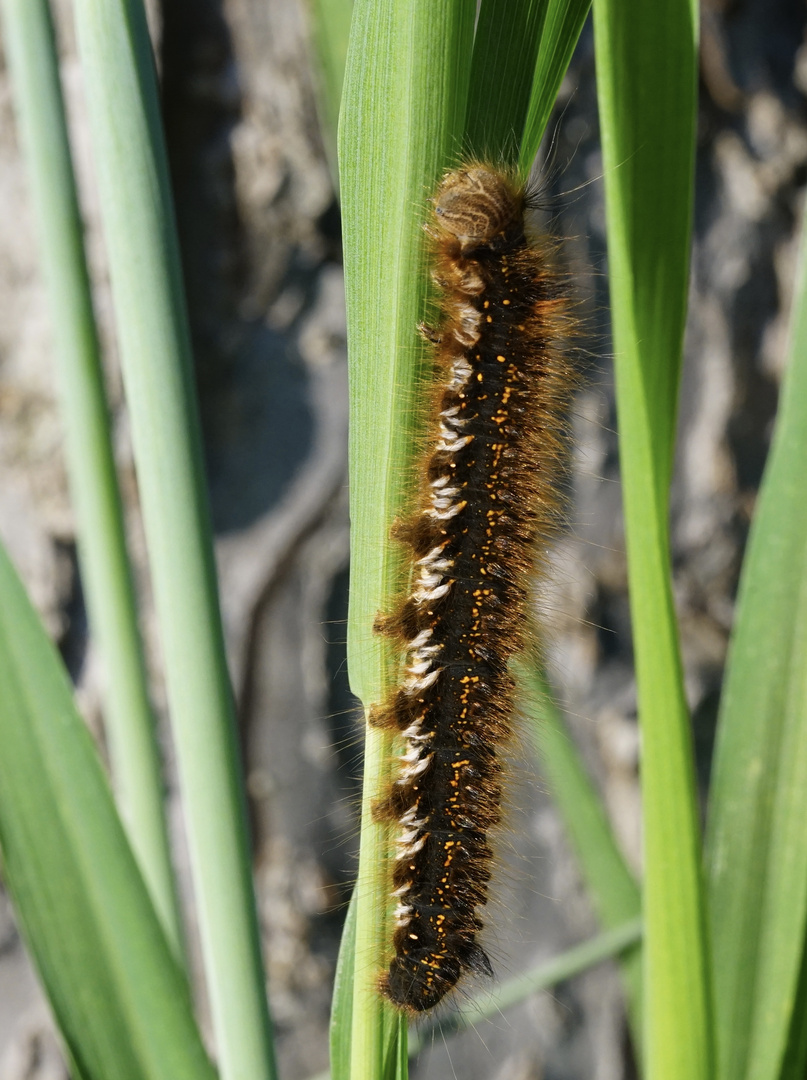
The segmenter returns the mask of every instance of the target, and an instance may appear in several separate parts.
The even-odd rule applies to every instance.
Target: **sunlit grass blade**
[[[543,676],[522,663],[517,670],[521,699],[551,796],[560,813],[594,908],[605,927],[614,927],[641,916],[640,890],[617,845],[600,799],[589,777]],[[620,963],[637,1057],[641,1057],[642,1036],[642,988],[641,949],[625,950]]]
[[[118,800],[129,837],[158,912],[177,956],[182,954],[182,932],[165,825],[161,768],[149,698],[124,535],[122,507],[116,478],[101,364],[82,240],[82,231],[64,114],[53,29],[47,0],[2,0],[4,38],[14,86],[17,109],[28,164],[53,317],[55,348],[66,435],[71,491],[75,503],[82,572],[93,631],[99,645],[105,669],[105,704],[106,730]]]
[[[463,147],[467,152],[496,161],[518,163],[521,174],[527,176],[534,161],[558,92],[589,9],[591,0],[484,0],[481,6],[475,40],[466,125]]]
[[[539,50],[532,78],[532,86],[519,157],[519,167],[523,174],[528,174],[536,156],[559,90],[589,11],[592,0],[548,0],[546,16],[543,25]]]
[[[321,129],[326,148],[334,182],[338,184],[337,150],[336,143],[339,112],[353,6],[353,0],[308,0],[312,42],[315,54],[314,60],[318,109]]]
[[[351,1061],[351,1043],[354,979],[356,926],[356,893],[354,889],[348,909],[341,937],[339,953],[335,975],[330,1023],[330,1076],[335,1080],[349,1080]]]
[[[779,1080],[802,1080],[807,1070],[807,993],[807,951],[803,951],[798,985],[795,993],[784,1060],[779,1073]]]
[[[519,138],[524,127],[530,96],[531,84],[547,9],[547,0],[482,0],[475,37],[463,150],[496,163],[517,161],[519,152]]]
[[[189,339],[175,227],[162,134],[154,64],[141,0],[75,0],[74,8],[96,162],[127,399],[130,408],[136,464],[165,663],[167,688],[185,811],[206,973],[220,1065],[225,1080],[270,1080],[275,1071],[246,832],[244,800],[235,735],[234,705],[224,654],[192,372]]]
[[[803,988],[800,1015],[793,1016],[803,960],[807,917],[807,612],[807,507],[803,479],[807,448],[807,238],[803,234],[801,269],[794,300],[788,369],[782,389],[776,428],[747,548],[719,720],[709,807],[707,854],[711,909],[720,1080],[792,1078],[804,1076],[805,1047],[787,1049],[804,1025]]]
[[[360,0],[355,4],[340,123],[339,144],[350,373],[351,594],[348,630],[348,659],[351,687],[367,708],[383,698],[396,659],[371,632],[376,613],[389,608],[400,579],[399,554],[390,546],[389,529],[404,503],[406,481],[413,458],[416,417],[414,392],[424,356],[417,332],[428,284],[422,223],[427,198],[459,143],[465,110],[475,4],[470,0]],[[375,983],[391,939],[387,910],[388,831],[372,821],[372,804],[384,787],[391,762],[389,734],[367,728],[357,912],[352,1040],[353,1076],[383,1080],[390,1065],[391,1010],[382,1004]],[[398,1047],[393,1054],[400,1064],[406,1049]],[[394,1030],[403,1031],[396,1016]]]
[[[0,834],[6,882],[14,900],[16,912],[68,1048],[85,1080],[214,1080],[215,1074],[206,1056],[194,1022],[188,986],[170,950],[119,821],[92,740],[74,707],[65,672],[4,552],[0,549],[0,780]]]
[[[459,1011],[442,1020],[438,1020],[418,1030],[410,1039],[410,1054],[415,1055],[432,1041],[437,1034],[444,1037],[466,1029],[486,1019],[500,1016],[504,1010],[519,1003],[532,994],[549,988],[586,971],[600,963],[636,946],[641,942],[642,930],[641,919],[633,919],[616,926],[540,965],[533,970],[508,980],[495,990],[478,1000],[473,1000]]]
[[[690,729],[683,684],[671,584],[668,526],[668,497],[690,257],[697,64],[697,8],[692,0],[658,0],[627,5],[614,0],[594,0],[597,75],[604,159],[610,284],[627,553],[642,744],[642,781],[645,869],[644,879],[646,1032],[645,1059],[648,1080],[712,1080],[714,1074],[710,983]]]

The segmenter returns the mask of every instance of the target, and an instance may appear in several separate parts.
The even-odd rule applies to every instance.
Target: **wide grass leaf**
[[[801,273],[795,295],[788,371],[782,389],[778,419],[745,558],[718,728],[707,829],[707,861],[711,906],[720,1080],[802,1078],[805,1072],[803,959],[807,918],[807,504],[804,489],[804,466],[807,456],[807,247],[803,236]]]
[[[357,0],[354,10],[339,129],[339,163],[343,218],[350,385],[351,592],[348,631],[348,659],[351,687],[367,708],[386,696],[397,659],[371,630],[377,612],[389,609],[400,582],[400,552],[389,543],[390,525],[405,503],[417,429],[416,390],[425,358],[417,330],[429,286],[422,228],[427,198],[458,147],[464,119],[475,7],[471,0]],[[372,806],[387,784],[392,759],[390,734],[368,727],[366,735],[352,1014],[352,1077],[380,1080],[406,1069],[405,1026],[378,994],[375,984],[391,942],[388,884],[389,830],[373,821]]]
[[[5,876],[26,941],[38,968],[69,1051],[84,1080],[211,1080],[216,1075],[206,1056],[194,1022],[188,986],[168,946],[117,815],[92,740],[76,711],[64,671],[4,551],[0,550],[0,767],[0,836]]]

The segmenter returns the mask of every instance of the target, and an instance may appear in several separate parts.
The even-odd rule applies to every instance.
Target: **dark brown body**
[[[531,579],[557,526],[573,373],[563,352],[568,305],[549,254],[529,244],[524,231],[524,190],[490,167],[474,164],[446,176],[434,199],[434,276],[442,292],[440,325],[434,333],[437,390],[428,452],[424,456],[417,512],[397,532],[413,553],[412,591],[395,613],[379,621],[379,630],[398,636],[407,649],[404,678],[393,699],[375,711],[375,721],[403,732],[409,748],[389,795],[377,808],[378,817],[400,825],[392,888],[398,900],[393,957],[381,991],[398,1007],[416,1013],[436,1005],[466,971],[490,972],[489,962],[477,939],[491,871],[490,835],[502,813],[500,746],[510,736],[514,688],[507,660],[523,647]]]

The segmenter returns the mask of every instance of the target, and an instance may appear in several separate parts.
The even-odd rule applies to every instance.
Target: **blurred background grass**
[[[338,213],[317,121],[304,7],[301,0],[163,0],[150,6],[163,86],[163,106],[189,299],[229,652],[236,684],[250,797],[255,863],[282,1075],[292,1079],[316,1073],[326,1062],[330,983],[355,857],[358,744],[343,665],[347,587],[346,386]],[[701,784],[705,783],[737,572],[774,417],[795,257],[794,231],[807,170],[805,11],[795,0],[738,0],[704,8],[692,298],[673,498],[673,550],[688,695],[694,714]],[[638,858],[637,738],[607,329],[602,204],[591,34],[586,30],[564,87],[547,190],[580,280],[592,333],[588,387],[577,402],[578,445],[571,527],[557,549],[557,569],[544,603],[554,629],[553,674],[629,858]],[[98,668],[89,643],[54,398],[48,315],[4,75],[0,119],[0,181],[5,212],[0,223],[0,530],[77,682],[84,712],[98,726]],[[452,1067],[467,1078],[505,1075],[614,1078],[630,1074],[618,984],[611,970],[600,969],[518,1008],[451,1045]],[[512,795],[512,858],[489,940],[502,977],[559,951],[595,928],[558,820],[532,764],[519,765]],[[75,49],[65,3],[55,3],[98,310],[108,357],[118,460],[124,471],[128,519],[140,576],[144,626],[152,663],[156,651],[128,435],[110,336],[110,300],[94,190],[87,182],[89,148]],[[0,1074],[3,1080],[61,1075],[45,1013],[3,897],[0,937]],[[418,1077],[452,1075],[439,1043],[423,1054]]]

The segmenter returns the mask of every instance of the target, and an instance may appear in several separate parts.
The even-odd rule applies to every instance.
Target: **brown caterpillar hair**
[[[433,345],[435,377],[428,447],[421,460],[415,510],[394,532],[411,551],[412,583],[394,612],[378,618],[375,630],[395,637],[405,652],[401,684],[372,713],[372,722],[402,734],[407,746],[390,791],[376,806],[376,818],[398,825],[397,850],[392,871],[392,895],[397,901],[392,961],[380,981],[380,991],[398,1008],[416,1014],[436,1006],[466,972],[491,973],[490,963],[477,938],[482,925],[478,910],[486,902],[493,856],[488,837],[500,821],[502,790],[501,748],[511,734],[515,687],[507,661],[524,646],[532,577],[558,527],[573,369],[565,353],[570,305],[553,258],[554,242],[533,243],[525,232],[526,189],[493,166],[474,162],[445,175],[433,200],[433,219],[426,230],[433,244],[433,277],[441,293],[439,325],[422,331]]]

